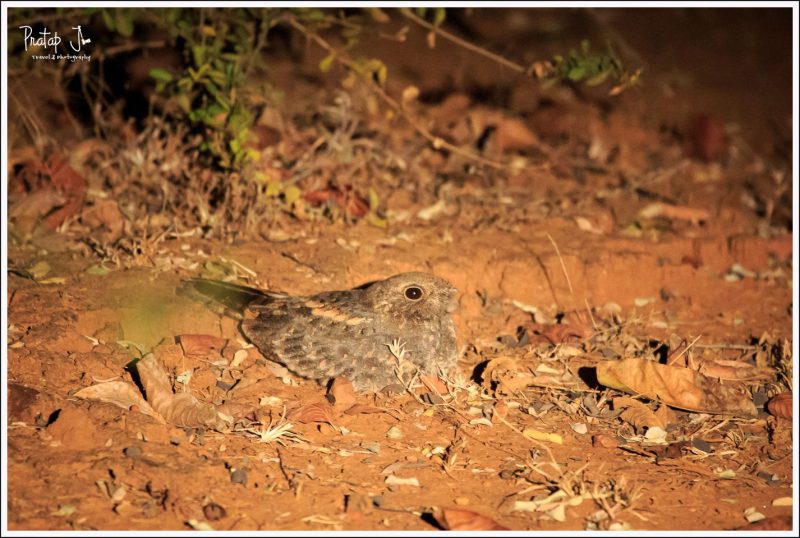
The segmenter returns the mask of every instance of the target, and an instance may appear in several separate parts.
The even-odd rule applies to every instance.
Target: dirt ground
[[[613,40],[626,62],[642,67],[643,84],[609,98],[609,86],[541,89],[538,83],[440,37],[430,50],[424,29],[412,24],[404,43],[365,37],[358,48],[382,59],[389,68],[386,92],[398,98],[412,84],[421,92],[415,111],[439,137],[509,166],[502,170],[434,147],[401,118],[387,119],[383,105],[344,83],[344,69],[318,72],[326,52],[294,32],[269,51],[272,85],[286,92],[281,145],[315,127],[316,112],[347,105],[365,146],[377,145],[398,163],[374,181],[387,226],[366,219],[312,218],[287,210],[251,235],[218,237],[180,223],[161,235],[143,236],[127,211],[103,213],[101,200],[123,201],[122,186],[97,195],[90,178],[112,172],[73,166],[91,185],[84,204],[52,231],[18,207],[35,192],[13,190],[27,146],[23,136],[10,138],[7,333],[7,513],[9,530],[403,530],[663,530],[798,529],[790,498],[795,496],[792,403],[776,412],[775,395],[793,392],[794,248],[791,83],[791,10],[573,10],[495,10],[449,13],[444,28],[523,64],[578,46],[582,38]],[[459,289],[459,309],[454,313],[460,354],[457,371],[437,384],[401,383],[397,392],[356,395],[349,408],[328,404],[325,385],[284,372],[247,345],[235,319],[175,293],[183,280],[195,276],[236,276],[247,285],[301,295],[350,288],[405,271],[427,271],[447,279]],[[710,361],[751,374],[713,380],[709,387],[735,386],[754,414],[677,407],[617,390],[598,383],[597,366],[625,359],[647,359],[687,370]],[[232,432],[161,424],[136,404],[124,406],[75,395],[84,388],[116,380],[138,389],[133,360],[152,351],[179,386],[237,418]],[[63,152],[70,154],[82,142],[40,110]],[[347,170],[345,156],[328,152],[332,170]],[[200,352],[187,335],[211,335]],[[631,414],[633,409],[657,418],[663,429]],[[395,30],[409,23],[393,15]],[[109,229],[118,235],[98,246]],[[306,151],[314,137],[296,145]]]

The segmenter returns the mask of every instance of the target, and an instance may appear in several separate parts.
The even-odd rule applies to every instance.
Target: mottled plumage
[[[322,380],[340,376],[350,379],[357,391],[375,391],[398,381],[395,371],[398,362],[388,346],[396,342],[404,344],[405,358],[423,373],[437,373],[440,369],[446,371],[455,366],[457,355],[455,328],[450,314],[456,307],[456,289],[446,281],[433,275],[419,272],[399,274],[357,289],[325,292],[308,297],[292,296],[248,290],[242,297],[246,303],[241,329],[249,340],[266,356],[283,364],[294,373],[307,378]],[[209,285],[208,281],[195,281],[195,287],[201,291]]]

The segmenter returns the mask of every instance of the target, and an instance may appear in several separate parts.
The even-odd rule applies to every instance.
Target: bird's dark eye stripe
[[[406,298],[413,300],[417,300],[421,298],[423,293],[419,287],[413,286],[409,286],[411,287],[406,288],[404,293]]]

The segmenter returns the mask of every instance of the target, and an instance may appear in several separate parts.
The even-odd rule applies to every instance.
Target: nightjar
[[[209,280],[196,279],[189,282],[197,291],[243,313],[241,328],[246,337],[268,358],[283,364],[292,372],[303,377],[319,380],[342,376],[349,379],[357,391],[376,391],[398,381],[396,368],[413,366],[423,374],[434,374],[454,368],[457,358],[455,327],[450,315],[457,306],[455,288],[444,279],[423,272],[407,272],[351,290],[325,292],[310,296],[292,296]]]

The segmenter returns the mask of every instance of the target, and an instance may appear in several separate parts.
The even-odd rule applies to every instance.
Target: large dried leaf
[[[167,375],[163,367],[155,357],[153,353],[149,353],[135,364],[149,402],[155,410],[165,418],[167,422],[181,427],[210,428],[219,431],[227,431],[230,426],[231,418],[219,413],[213,405],[201,403],[188,392],[174,394]]]
[[[791,393],[781,393],[771,398],[767,403],[767,410],[774,416],[790,420],[792,419],[793,405],[793,398]]]
[[[74,394],[75,397],[83,399],[96,400],[111,403],[125,409],[130,409],[133,405],[138,406],[140,412],[152,417],[164,425],[165,419],[155,411],[144,399],[137,389],[125,382],[121,381],[111,381],[90,386],[80,390]]]
[[[596,366],[597,380],[602,385],[636,395],[641,395],[680,409],[711,414],[725,414],[755,416],[757,412],[751,397],[738,385],[724,384],[690,369],[668,366],[644,359],[625,359],[618,361],[608,361],[600,363]]]
[[[511,529],[502,525],[490,518],[470,510],[451,508],[443,508],[436,518],[439,523],[445,530],[458,531],[509,530]]]
[[[219,355],[227,343],[226,339],[210,335],[200,334],[183,334],[178,337],[182,350],[187,357],[205,357],[209,355]]]
[[[758,367],[740,361],[717,359],[694,358],[690,366],[706,376],[725,380],[751,382],[755,383],[772,379],[775,374],[774,369],[767,367]]]

